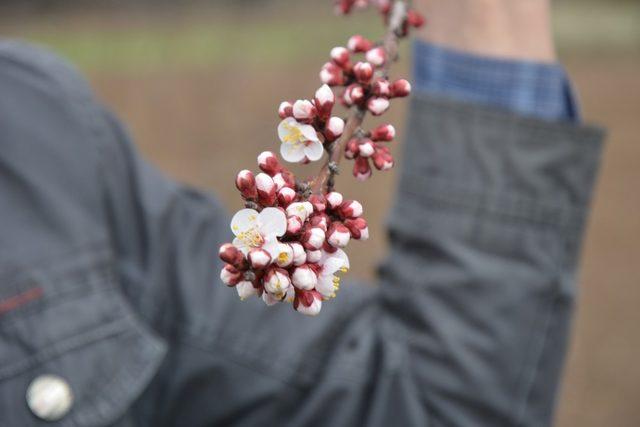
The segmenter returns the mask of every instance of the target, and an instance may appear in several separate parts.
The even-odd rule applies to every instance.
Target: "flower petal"
[[[288,117],[283,120],[279,124],[277,129],[279,138],[283,143],[285,140],[287,135],[289,135],[291,126],[292,127],[297,127],[298,123],[295,119],[291,117]]]
[[[318,141],[319,143],[319,139],[316,131],[314,127],[310,125],[306,125],[300,124],[298,125],[299,127],[301,132],[305,139],[305,140],[312,141]]]
[[[304,144],[298,143],[283,142],[280,147],[280,152],[284,160],[291,163],[295,163],[299,162],[303,160],[305,156],[305,148]]]
[[[335,277],[332,275],[321,275],[318,279],[315,289],[322,295],[326,298],[330,298],[334,294],[335,290],[333,279]]]
[[[328,255],[325,259],[320,261],[322,268],[321,276],[333,276],[335,272],[343,268],[349,268],[349,261],[347,256],[345,252],[339,249],[335,253]]]
[[[262,249],[266,251],[270,254],[272,260],[276,260],[280,254],[280,244],[274,237],[271,238],[267,240],[266,238],[264,245],[263,243]]]
[[[277,208],[269,207],[262,210],[258,217],[260,235],[266,238],[273,235],[280,237],[285,234],[287,227],[287,221],[285,213]]]
[[[235,247],[239,249],[245,256],[248,255],[249,252],[251,248],[247,245],[241,240],[237,238],[235,238],[232,243]]]
[[[304,154],[308,157],[310,161],[316,161],[320,159],[324,152],[323,144],[318,141],[312,141],[307,143],[304,148]]]
[[[239,233],[244,232],[252,228],[257,227],[258,212],[252,209],[242,209],[235,214],[232,219],[231,224],[231,229],[236,237]]]

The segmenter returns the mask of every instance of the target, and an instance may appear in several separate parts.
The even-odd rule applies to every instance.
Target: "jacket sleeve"
[[[190,424],[231,422],[235,425],[253,425],[267,420],[274,425],[388,426],[395,425],[474,426],[518,425],[537,426],[549,424],[565,351],[575,289],[576,265],[600,152],[602,132],[595,128],[530,119],[497,110],[415,95],[412,101],[397,198],[389,218],[390,252],[381,266],[378,287],[344,286],[339,298],[326,305],[319,318],[303,318],[285,307],[266,308],[258,301],[242,303],[214,277],[199,281],[187,276],[178,286],[187,294],[212,282],[206,319],[189,318],[175,343],[171,380],[166,383],[164,420],[189,420]],[[220,219],[219,235],[196,242],[193,221],[186,219],[175,239],[193,241],[176,259],[199,259],[228,235],[226,222]],[[218,265],[206,272],[211,275],[218,271]]]

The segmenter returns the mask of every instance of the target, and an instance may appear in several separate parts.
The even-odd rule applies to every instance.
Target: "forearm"
[[[419,37],[426,41],[471,53],[495,57],[550,62],[555,61],[555,52],[550,23],[550,8],[548,0],[448,0],[444,1],[418,0],[417,5],[429,19],[429,24],[421,30]]]

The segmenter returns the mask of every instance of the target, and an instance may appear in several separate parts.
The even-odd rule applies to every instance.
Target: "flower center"
[[[256,228],[252,228],[248,230],[240,233],[236,236],[247,246],[256,248],[262,246],[264,242],[264,238],[262,236]]]
[[[284,142],[290,143],[295,145],[299,145],[305,141],[304,135],[302,133],[301,129],[297,126],[292,125],[288,123],[285,123],[284,126],[288,133],[288,134],[283,137]]]
[[[288,262],[289,260],[289,255],[285,252],[281,252],[278,256],[278,262],[279,262],[283,264]]]

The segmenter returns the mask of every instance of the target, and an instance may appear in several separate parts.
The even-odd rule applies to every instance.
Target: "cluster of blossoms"
[[[367,240],[369,235],[361,204],[354,200],[346,200],[333,187],[340,157],[354,160],[353,174],[361,181],[371,176],[371,164],[379,170],[388,170],[395,164],[387,144],[395,138],[395,128],[389,124],[383,124],[370,131],[360,128],[366,111],[377,117],[387,111],[391,99],[409,95],[411,88],[406,79],[390,81],[387,76],[389,62],[395,60],[395,51],[358,35],[351,37],[346,47],[335,47],[331,52],[331,61],[323,66],[319,76],[324,84],[315,92],[314,98],[281,102],[278,111],[281,121],[276,129],[280,140],[280,154],[285,161],[304,164],[320,160],[326,150],[329,158],[317,178],[309,181],[298,181],[293,173],[282,165],[272,152],[266,151],[257,156],[260,173],[256,174],[249,170],[240,171],[236,178],[236,185],[245,203],[245,208],[235,214],[231,223],[234,240],[221,246],[219,256],[225,263],[220,275],[223,283],[236,289],[241,299],[257,295],[268,305],[289,301],[296,311],[309,315],[319,314],[323,301],[334,298],[340,282],[339,273],[348,271],[349,261],[344,249],[351,240]],[[392,43],[406,34],[408,27],[422,25],[411,11],[405,10],[402,0],[375,2],[389,24],[389,36]],[[347,13],[354,7],[365,7],[372,1],[338,1],[340,12]],[[333,114],[338,99],[343,106],[354,112],[347,120]],[[341,94],[337,98],[330,86],[342,86]],[[351,57],[363,53],[364,59],[354,63]],[[403,7],[392,12],[394,4]]]
[[[323,301],[334,297],[339,287],[340,278],[336,275],[349,269],[349,259],[343,250],[351,240],[366,240],[368,236],[367,222],[362,218],[363,208],[358,201],[344,200],[342,194],[334,191],[323,195],[311,195],[305,199],[291,172],[282,166],[272,152],[263,152],[258,158],[258,164],[262,172],[256,175],[248,170],[241,171],[236,178],[236,185],[247,205],[261,209],[246,208],[237,212],[232,219],[231,228],[235,236],[233,242],[221,246],[219,255],[226,264],[221,273],[221,279],[227,285],[236,288],[241,299],[259,295],[268,306],[283,301],[292,302],[295,309],[303,314],[314,315],[320,311]]]

